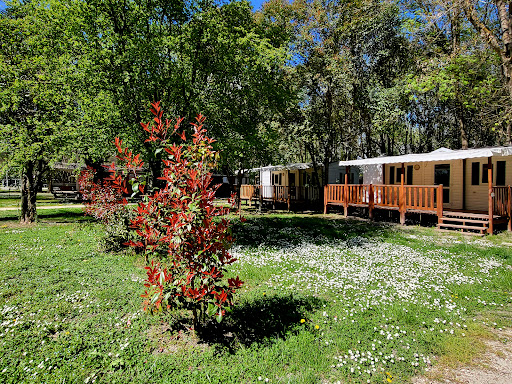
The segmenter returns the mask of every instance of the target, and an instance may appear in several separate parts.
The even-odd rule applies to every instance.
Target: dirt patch
[[[153,350],[153,354],[171,354],[192,349],[198,348],[202,351],[205,351],[208,346],[207,344],[201,342],[193,330],[191,330],[184,326],[180,326],[179,329],[171,327],[169,323],[163,322],[151,327],[148,332],[149,339],[153,341],[156,345]]]
[[[505,329],[503,330],[492,330],[493,338],[482,340],[486,347],[486,352],[474,359],[470,364],[454,368],[449,368],[441,366],[436,366],[424,376],[413,378],[412,383],[415,384],[512,384],[512,329]]]

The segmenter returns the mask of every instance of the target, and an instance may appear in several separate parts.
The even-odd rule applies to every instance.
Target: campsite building
[[[274,165],[251,169],[245,173],[254,175],[251,179],[254,183],[246,184],[242,183],[240,190],[240,198],[249,202],[258,201],[262,204],[265,203],[286,203],[289,209],[292,204],[299,204],[313,205],[317,203],[321,203],[321,191],[315,178],[321,183],[321,175],[317,175],[311,163],[296,163],[285,165]]]
[[[512,147],[494,147],[488,148],[461,150],[439,149],[430,153],[380,157],[337,162],[330,165],[330,175],[359,173],[362,183],[350,183],[356,178],[347,176],[344,180],[337,183],[330,182],[325,188],[324,199],[324,211],[331,205],[342,205],[346,214],[349,206],[367,207],[371,217],[374,209],[394,209],[400,211],[401,222],[405,223],[405,214],[411,212],[431,213],[438,216],[438,226],[442,229],[457,229],[492,233],[494,225],[506,222],[510,225],[510,186],[512,182]]]

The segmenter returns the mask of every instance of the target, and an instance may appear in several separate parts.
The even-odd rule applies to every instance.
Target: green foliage
[[[307,152],[307,158],[317,164],[323,164],[326,178],[327,164],[338,159],[365,155],[372,156],[383,150],[380,142],[393,133],[386,129],[392,124],[394,129],[404,123],[387,117],[388,125],[381,128],[378,119],[373,120],[378,99],[385,99],[390,104],[396,101],[387,99],[398,79],[405,71],[409,61],[408,43],[400,33],[401,24],[397,9],[394,5],[368,1],[336,2],[298,1],[286,8],[277,1],[269,3],[265,10],[271,14],[276,12],[276,18],[289,17],[289,21],[294,27],[294,42],[292,48],[292,56],[295,62],[287,80],[292,84],[299,95],[297,105],[293,106],[280,134],[287,139],[283,147],[289,146],[296,151],[290,157],[297,157],[298,153]],[[399,115],[405,115],[404,111],[399,111]],[[398,103],[397,108],[404,107]]]

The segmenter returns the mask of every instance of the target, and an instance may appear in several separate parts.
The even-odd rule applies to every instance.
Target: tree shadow
[[[385,237],[391,232],[391,226],[387,223],[379,223],[367,221],[342,218],[323,217],[304,215],[278,215],[272,216],[250,217],[244,223],[236,221],[233,226],[233,234],[236,245],[247,246],[258,246],[262,244],[279,247],[284,244],[297,245],[304,241],[309,241],[319,244],[333,240],[348,240],[355,237],[371,238],[376,236]]]
[[[86,216],[82,210],[79,211],[63,210],[61,211],[52,212],[44,213],[38,213],[38,220],[46,222],[57,222],[61,223],[78,222],[92,222],[96,220],[90,216]]]
[[[83,211],[76,209],[75,211],[71,210],[66,210],[50,210],[47,212],[38,212],[37,221],[47,223],[62,223],[85,222],[92,222],[96,220],[89,216],[85,216]],[[4,211],[0,213],[0,222],[6,222],[19,221],[19,211]]]
[[[305,327],[299,320],[307,317],[308,313],[321,307],[326,301],[313,296],[301,297],[289,296],[263,297],[235,306],[222,322],[218,323],[214,320],[210,320],[198,331],[198,335],[202,342],[219,345],[225,348],[231,353],[242,347],[248,347],[255,343],[267,345],[273,343],[277,339],[284,338],[297,333]]]

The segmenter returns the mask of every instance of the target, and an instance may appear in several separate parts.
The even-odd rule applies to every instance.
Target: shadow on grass
[[[305,327],[299,320],[306,318],[310,312],[321,307],[325,301],[312,296],[304,297],[295,297],[289,296],[262,297],[235,307],[220,324],[211,319],[198,333],[201,341],[210,344],[215,344],[225,347],[231,354],[241,347],[248,347],[255,343],[269,345],[277,339],[284,338],[297,333]]]
[[[331,217],[321,217],[314,215],[302,215],[298,216],[294,215],[267,215],[259,217],[248,217],[245,223],[238,221],[234,223],[233,230],[233,234],[237,245],[248,246],[257,246],[264,243],[268,245],[282,245],[282,241],[293,244],[298,244],[305,240],[312,241],[316,243],[337,239],[346,240],[357,236],[369,238],[373,236],[386,236],[390,229],[389,224],[383,223],[372,223],[368,221],[353,220],[344,218],[334,219]]]
[[[42,210],[38,212],[38,221],[48,223],[63,223],[84,222],[89,222],[95,220],[89,216],[85,216],[83,211],[81,208],[69,207],[70,208],[56,209],[50,209]],[[13,211],[0,211],[0,222],[17,221],[19,220],[19,211]]]

